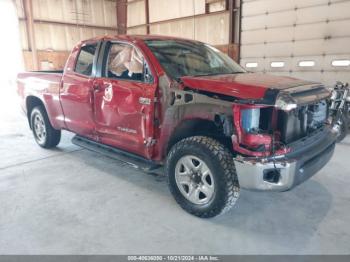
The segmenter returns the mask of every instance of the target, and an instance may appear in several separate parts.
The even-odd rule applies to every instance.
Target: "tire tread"
[[[46,128],[47,140],[46,138],[45,144],[39,144],[39,146],[40,146],[47,149],[55,147],[59,144],[61,137],[61,130],[57,130],[53,128],[50,122],[46,111],[44,107],[39,105],[39,106],[34,107],[31,112],[31,122],[32,120],[34,111],[37,110],[41,113],[43,117],[45,122]],[[31,123],[33,131],[33,135],[34,134],[33,123]]]
[[[207,212],[198,212],[197,210],[185,208],[187,211],[196,216],[204,218],[208,218],[224,214],[234,206],[239,196],[240,189],[232,155],[226,147],[216,140],[212,138],[204,136],[194,136],[183,139],[173,146],[168,155],[166,167],[166,173],[169,177],[170,171],[168,169],[169,165],[168,161],[172,161],[171,160],[173,156],[176,152],[185,148],[185,147],[202,145],[206,147],[210,150],[214,157],[218,160],[220,165],[224,171],[225,188],[226,194],[225,198],[224,203],[220,203]],[[172,189],[172,188],[169,183],[169,188],[172,192],[174,196],[176,201],[184,208],[184,207],[180,198]]]

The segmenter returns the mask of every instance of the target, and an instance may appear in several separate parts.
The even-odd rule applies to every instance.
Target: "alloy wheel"
[[[192,203],[200,205],[207,204],[213,198],[215,190],[213,176],[210,170],[204,161],[197,157],[189,155],[186,155],[179,159],[176,165],[175,170],[175,175],[176,183],[180,191],[184,197]]]

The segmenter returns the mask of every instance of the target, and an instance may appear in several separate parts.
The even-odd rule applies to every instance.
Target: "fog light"
[[[275,183],[276,185],[279,181],[281,176],[280,171],[280,169],[265,169],[263,173],[263,180],[270,183]]]

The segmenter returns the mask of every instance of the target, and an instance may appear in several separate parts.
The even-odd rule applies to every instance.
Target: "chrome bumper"
[[[296,169],[296,162],[275,162],[275,164],[270,162],[265,163],[253,161],[254,160],[235,159],[235,165],[238,177],[239,183],[242,188],[253,190],[276,191],[285,191],[289,189],[293,186]],[[273,172],[275,169],[278,171],[280,176],[277,182],[273,182],[266,180],[266,175],[269,171]]]
[[[246,158],[238,156],[234,160],[239,182],[242,188],[253,190],[272,191],[285,191],[289,190],[305,181],[322,169],[331,158],[334,152],[336,136],[334,134],[326,133],[322,140],[314,141],[308,145],[303,144],[297,145],[302,148],[296,149],[295,152],[287,154],[278,158],[273,159]]]

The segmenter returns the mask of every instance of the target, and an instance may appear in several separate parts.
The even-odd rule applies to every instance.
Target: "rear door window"
[[[91,76],[92,74],[93,65],[95,53],[96,53],[97,45],[95,42],[95,44],[91,44],[83,46],[81,48],[80,52],[78,56],[76,65],[75,70],[75,72],[88,76]]]

